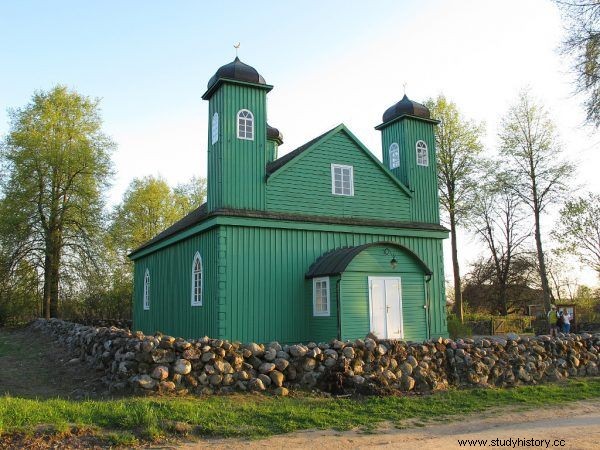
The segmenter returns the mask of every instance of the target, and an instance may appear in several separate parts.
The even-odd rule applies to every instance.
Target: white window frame
[[[417,165],[425,167],[429,166],[428,149],[427,142],[420,140],[416,142],[416,159]],[[422,151],[420,155],[420,150]]]
[[[216,111],[212,116],[211,131],[211,144],[214,145],[217,141],[218,143],[219,135],[219,115]]]
[[[354,196],[353,167],[349,165],[331,164],[331,176],[332,194],[340,196]],[[342,192],[336,192],[335,179],[335,169],[342,169],[342,184],[343,182],[343,174],[344,170],[349,170],[350,176],[350,194],[343,193],[343,184],[342,187]]]
[[[398,143],[394,142],[390,145],[388,152],[389,160],[389,168],[392,169],[398,168],[400,165],[400,156],[399,147]],[[394,158],[392,156],[392,152],[393,152],[397,155],[396,160],[396,165],[393,165]]]
[[[237,126],[237,135],[238,139],[247,140],[253,141],[255,133],[254,134],[255,129],[254,124],[254,117],[252,112],[246,109],[241,109],[243,110],[238,111],[236,118]],[[245,121],[244,128],[245,126],[244,136],[240,136],[240,123],[241,119]],[[249,117],[240,117],[243,112],[249,114]],[[250,126],[250,133],[248,133],[248,126]],[[250,137],[247,136],[250,135]]]
[[[191,274],[192,274],[191,281],[191,306],[202,306],[203,296],[203,279],[204,281],[203,272],[203,263],[202,258],[199,252],[196,252],[193,259],[192,265],[192,269]],[[200,275],[199,300],[196,294],[197,294],[196,277],[195,278],[196,272],[195,268],[197,260],[200,265]]]
[[[326,317],[330,316],[330,281],[329,277],[322,277],[318,278],[313,278],[313,316],[320,317]],[[317,297],[316,293],[317,287],[317,283],[326,282],[326,301],[327,311],[317,311]]]
[[[146,310],[150,310],[150,273],[148,268],[146,268],[144,277],[143,292],[143,309]]]

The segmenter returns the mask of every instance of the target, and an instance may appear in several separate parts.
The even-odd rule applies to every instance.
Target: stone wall
[[[287,395],[289,389],[316,389],[336,393],[350,392],[379,393],[393,390],[426,392],[454,386],[510,386],[554,381],[569,377],[598,375],[600,334],[563,335],[553,339],[548,336],[530,337],[511,336],[507,339],[450,340],[442,338],[421,343],[379,340],[372,336],[352,342],[337,341],[291,345],[242,343],[207,338],[188,340],[162,335],[149,336],[113,327],[94,327],[53,319],[39,319],[32,324],[33,328],[52,336],[73,353],[74,357],[105,373],[105,380],[111,389],[208,394],[220,392],[269,390],[279,395]]]

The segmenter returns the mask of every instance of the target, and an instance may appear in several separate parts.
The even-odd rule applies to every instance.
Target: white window
[[[212,138],[211,140],[213,145],[218,141],[219,133],[219,116],[217,112],[216,111],[213,115],[212,120]]]
[[[399,147],[397,143],[392,143],[389,148],[389,165],[390,169],[393,169],[399,167],[400,163]]]
[[[254,127],[254,120],[253,115],[250,111],[243,109],[238,112],[237,119],[237,135],[239,139],[254,140],[254,135],[253,131]]]
[[[354,194],[353,179],[353,167],[343,165],[331,164],[332,188],[332,192],[334,195],[353,196]]]
[[[417,165],[422,166],[428,166],[428,149],[427,145],[424,141],[420,140],[416,142],[417,164]]]
[[[202,285],[203,281],[202,274],[202,260],[199,252],[196,252],[193,260],[192,269],[191,306],[202,306]]]
[[[149,310],[150,308],[150,274],[148,269],[146,269],[144,279],[143,300],[143,309],[145,310]]]
[[[313,278],[313,316],[330,316],[330,299],[329,280],[328,276],[323,278]]]

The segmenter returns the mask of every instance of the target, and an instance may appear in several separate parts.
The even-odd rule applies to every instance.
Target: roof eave
[[[258,83],[246,82],[224,77],[220,77],[202,96],[202,100],[209,100],[219,87],[225,82],[238,85],[244,86],[248,86],[252,87],[266,90],[268,92],[273,89],[273,85],[264,84]]]
[[[408,118],[418,120],[436,125],[440,123],[440,121],[435,119],[430,119],[412,115],[407,114],[403,114],[403,115],[397,117],[393,119],[376,126],[375,127],[376,130],[379,130],[392,124],[393,123],[403,119]]]

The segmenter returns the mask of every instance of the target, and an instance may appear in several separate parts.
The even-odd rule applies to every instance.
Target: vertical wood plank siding
[[[396,220],[410,220],[410,198],[366,155],[356,145],[345,132],[340,132],[318,148],[305,155],[295,164],[294,168],[286,171],[267,183],[267,209],[271,211],[296,212],[300,210],[305,214],[310,214],[330,216],[355,217]],[[353,166],[354,188],[354,197],[332,195],[331,178],[331,163]]]
[[[225,207],[232,208],[265,210],[265,167],[270,157],[266,144],[266,94],[263,89],[228,83],[224,83],[212,97],[209,102],[209,131],[211,127],[210,122],[215,111],[219,114],[219,139],[214,146],[209,135],[208,142],[208,187],[207,194],[209,211]],[[237,139],[237,113],[242,109],[248,109],[254,115],[254,140]]]
[[[169,334],[194,338],[205,336],[217,336],[217,308],[218,304],[216,292],[218,277],[217,230],[213,229],[201,234],[193,236],[135,261],[133,312],[134,328],[150,334],[159,331]],[[203,266],[203,285],[202,306],[191,306],[192,266],[194,255],[198,250],[201,254]],[[150,310],[143,310],[143,293],[144,273],[147,268],[150,273]]]
[[[439,208],[438,187],[436,165],[436,154],[433,127],[432,123],[422,121],[417,119],[406,118],[391,124],[382,130],[382,149],[384,165],[389,168],[389,146],[394,142],[398,143],[400,150],[400,167],[391,170],[398,178],[402,182],[409,187],[414,196],[411,202],[411,220],[430,223],[439,223]],[[428,148],[429,165],[425,167],[416,165],[416,143],[419,139],[425,141]]]
[[[331,231],[319,231],[233,226],[224,226],[224,231],[231,246],[226,266],[226,275],[228,280],[225,337],[242,341],[255,340],[262,342],[277,340],[284,342],[294,342],[314,340],[316,335],[322,339],[335,337],[337,333],[337,318],[333,315],[327,320],[312,317],[312,284],[303,276],[314,261],[324,253],[343,246],[353,246],[380,241],[393,241],[405,246],[415,252],[438,276],[434,276],[430,283],[431,292],[432,336],[446,336],[445,317],[445,298],[443,272],[438,254],[441,240],[413,237],[337,232],[333,226]],[[407,317],[417,325],[423,322],[411,308],[413,304],[422,306],[424,300],[423,271],[407,278]],[[347,302],[344,282],[346,274],[343,275],[341,288],[342,328],[355,326],[346,336],[365,336],[368,332],[368,313],[364,316],[367,322],[365,327],[345,323]],[[351,308],[358,302],[358,293],[348,292]],[[333,276],[330,281],[332,307],[333,311],[335,281]],[[408,327],[412,339],[421,339],[423,335]],[[408,266],[404,264],[391,272],[387,267],[385,273],[399,273]],[[368,292],[363,290],[363,301],[368,305]]]
[[[411,256],[394,247],[390,248],[392,255],[384,255],[385,246],[374,246],[365,250],[355,257],[342,276],[342,295],[344,302],[342,310],[343,339],[355,339],[365,337],[365,329],[369,329],[370,322],[369,305],[369,293],[368,276],[399,276],[401,280],[402,305],[404,332],[404,339],[409,340],[423,340],[427,338],[427,330],[425,302],[424,270]],[[392,270],[390,263],[393,254],[399,264]]]

